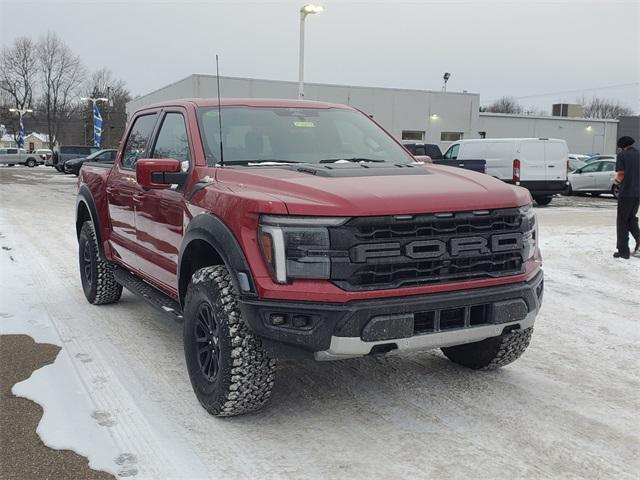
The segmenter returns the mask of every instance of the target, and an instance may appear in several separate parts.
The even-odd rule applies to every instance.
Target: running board
[[[183,319],[181,307],[178,302],[149,284],[137,276],[120,267],[116,267],[114,272],[115,280],[134,294],[141,297],[149,303],[149,304],[175,321],[181,323]]]

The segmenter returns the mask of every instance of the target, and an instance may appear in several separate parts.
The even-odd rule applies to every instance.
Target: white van
[[[463,140],[452,144],[444,155],[444,159],[484,159],[486,163],[486,173],[507,182],[522,186],[528,189],[538,204],[543,205],[550,203],[553,195],[565,191],[567,187],[568,148],[565,140],[559,139],[535,138],[505,138],[501,139],[477,139]]]

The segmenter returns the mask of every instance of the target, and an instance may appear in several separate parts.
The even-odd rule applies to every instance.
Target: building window
[[[407,140],[423,142],[425,137],[425,132],[423,131],[402,131],[402,140]]]
[[[463,132],[441,132],[441,141],[455,141],[462,140],[463,138]]]

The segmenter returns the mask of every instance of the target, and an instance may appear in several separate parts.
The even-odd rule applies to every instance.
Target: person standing
[[[620,150],[617,156],[616,167],[616,176],[615,180],[619,187],[617,214],[617,251],[612,255],[616,258],[630,259],[629,232],[635,240],[635,246],[634,253],[638,252],[640,245],[640,230],[637,215],[640,202],[640,156],[638,151],[633,145],[635,140],[627,135],[619,138],[617,145]]]

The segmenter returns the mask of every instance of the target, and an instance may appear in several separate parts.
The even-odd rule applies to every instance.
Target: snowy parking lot
[[[13,386],[13,393],[41,404],[45,412],[37,431],[45,444],[55,449],[71,449],[88,458],[92,468],[135,479],[254,478],[461,478],[636,478],[640,467],[640,258],[614,261],[615,231],[615,201],[609,197],[556,198],[548,207],[538,208],[546,294],[530,348],[519,361],[496,372],[473,372],[447,361],[440,351],[322,363],[310,361],[279,363],[272,403],[260,413],[227,419],[209,417],[193,395],[183,356],[180,325],[172,323],[127,291],[118,304],[98,307],[87,304],[80,286],[74,225],[75,177],[62,175],[49,168],[0,168],[0,292],[0,334],[30,334],[36,341],[62,346],[55,362],[36,371],[31,378]]]

